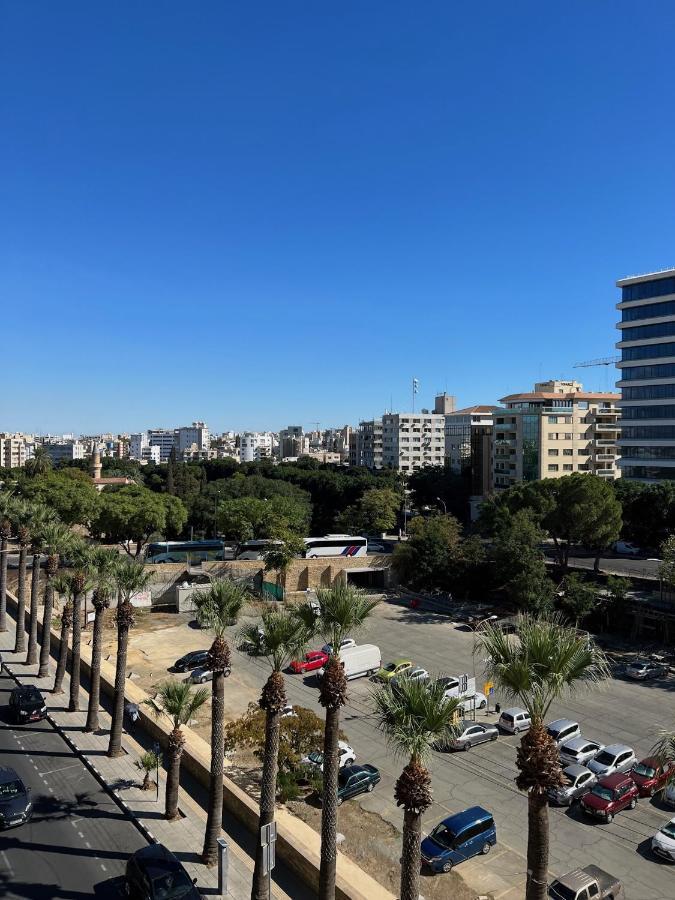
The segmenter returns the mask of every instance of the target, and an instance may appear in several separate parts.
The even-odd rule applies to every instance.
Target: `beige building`
[[[33,439],[32,435],[26,435],[19,433],[0,433],[0,467],[5,468],[16,468],[23,467],[28,459],[32,457],[34,448]]]
[[[614,479],[620,476],[617,442],[620,434],[620,395],[615,393],[586,392],[578,381],[550,381],[535,384],[534,392],[509,395],[500,401],[505,407],[494,413],[493,483],[496,490],[507,488],[518,482],[558,477],[575,472],[589,472],[604,478]]]

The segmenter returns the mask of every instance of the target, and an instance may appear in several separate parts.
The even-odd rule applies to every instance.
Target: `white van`
[[[378,646],[370,644],[364,644],[344,648],[340,651],[339,656],[342,663],[346,678],[349,680],[372,675],[381,668],[381,654]],[[323,667],[318,673],[319,677],[323,677],[324,671]]]

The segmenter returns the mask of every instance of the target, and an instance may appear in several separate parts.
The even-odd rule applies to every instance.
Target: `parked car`
[[[599,778],[605,777],[615,773],[624,773],[631,769],[633,765],[637,760],[634,752],[629,746],[618,744],[615,744],[607,746],[591,760],[589,761],[588,766]]]
[[[434,873],[450,872],[454,866],[470,858],[480,854],[487,854],[496,843],[496,827],[492,814],[483,808],[476,806],[444,819],[422,842],[421,847],[422,865]]]
[[[497,724],[500,729],[512,734],[517,734],[530,728],[531,724],[529,713],[523,709],[514,707],[503,710]]]
[[[663,800],[665,804],[675,809],[675,783],[668,785],[665,791],[663,796]]]
[[[578,723],[568,719],[557,719],[549,724],[546,729],[549,735],[559,747],[568,740],[580,736],[580,729]]]
[[[405,671],[400,675],[396,676],[390,680],[393,688],[403,680],[419,682],[427,682],[430,677],[428,671],[421,667],[415,666]]]
[[[339,806],[345,800],[365,792],[371,792],[380,780],[380,771],[372,765],[347,765],[340,769],[338,777],[338,795],[337,802]]]
[[[476,693],[475,678],[465,673],[459,676],[443,676],[436,679],[435,683],[443,688],[445,699],[456,698],[469,698]]]
[[[664,788],[673,774],[673,764],[668,762],[664,765],[655,757],[648,757],[634,764],[629,773],[637,786],[641,797],[651,797]]]
[[[329,656],[322,650],[317,651],[308,651],[305,655],[302,660],[295,660],[291,662],[290,667],[291,671],[297,674],[303,674],[306,672],[322,668],[328,660]]]
[[[568,806],[578,800],[590,790],[596,782],[596,777],[587,767],[580,765],[570,765],[563,769],[564,783],[559,787],[549,789],[548,794],[550,802],[563,806]]]
[[[294,717],[297,718],[298,716],[294,709],[292,705],[288,704],[284,706],[280,714],[280,718],[290,718]]]
[[[485,694],[481,692],[476,692],[473,696],[463,699],[458,708],[461,712],[465,714],[469,711],[476,709],[481,710],[487,708],[488,700]]]
[[[587,794],[581,798],[581,807],[587,813],[610,824],[616,814],[626,808],[633,809],[637,805],[639,793],[638,789],[630,775],[617,773],[600,779]]]
[[[46,719],[47,709],[44,698],[38,688],[33,685],[22,685],[14,688],[11,692],[9,702],[10,715],[15,723],[19,724]]]
[[[183,866],[173,853],[161,844],[157,843],[145,846],[132,855],[127,862],[125,876],[125,889],[130,900],[166,900],[166,898],[180,898],[180,900],[201,900],[201,896],[196,887],[196,879],[191,879]]]
[[[239,649],[253,655],[258,655],[263,653],[265,648],[265,636],[264,629],[260,626],[258,626],[255,639],[245,638],[239,643]]]
[[[497,727],[491,724],[480,724],[472,721],[464,720],[458,727],[458,732],[455,737],[450,740],[447,745],[447,749],[468,751],[474,746],[478,744],[497,740],[499,735]]]
[[[413,664],[411,660],[407,659],[396,659],[386,666],[379,669],[375,675],[376,679],[383,682],[389,681],[393,678],[398,676],[413,668]]]
[[[566,741],[560,746],[559,751],[561,762],[568,765],[572,765],[576,764],[584,766],[588,765],[589,761],[604,749],[604,745],[596,741],[585,738],[582,734],[578,736]]]
[[[21,778],[13,768],[1,766],[0,771],[0,827],[4,829],[24,824],[32,818],[33,806],[31,798],[31,789],[25,786]]]
[[[630,542],[620,540],[614,543],[611,548],[616,554],[633,555],[640,555],[642,552],[641,548]]]
[[[572,871],[554,880],[548,890],[548,896],[554,900],[611,900],[624,900],[625,894],[621,881],[605,871],[593,865],[589,865]]]
[[[670,862],[675,862],[675,818],[671,818],[653,837],[651,843],[652,851],[661,858]]]
[[[355,761],[355,753],[351,746],[344,741],[338,741],[339,764],[339,768],[352,765]],[[313,751],[301,760],[303,764],[313,766],[319,769],[319,771],[323,771],[323,753],[320,751]]]
[[[352,638],[347,637],[341,640],[339,649],[340,651],[346,648],[355,647],[357,642]],[[329,656],[332,652],[332,644],[328,643],[322,646],[321,650]]]
[[[194,684],[202,684],[213,680],[213,671],[206,666],[203,666],[195,669],[190,675],[188,680]],[[231,668],[228,666],[224,671],[225,678],[229,676],[231,672]]]
[[[625,674],[628,678],[635,680],[647,680],[652,678],[661,677],[666,674],[668,670],[666,665],[660,662],[652,660],[639,658],[626,665]]]
[[[188,653],[176,660],[172,667],[175,672],[184,672],[191,671],[206,664],[208,659],[208,650],[196,650]]]

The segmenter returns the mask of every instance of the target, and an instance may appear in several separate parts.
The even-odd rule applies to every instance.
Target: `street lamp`
[[[480,620],[473,625],[467,623],[473,634],[473,649],[472,653],[474,686],[475,685],[476,673],[476,665],[475,661],[476,649],[476,632],[484,623],[497,621],[498,616],[493,614]],[[476,708],[475,697],[474,695],[473,710],[473,721],[476,721]],[[489,710],[489,699],[487,709]]]
[[[436,500],[443,505],[444,513],[444,515],[447,515],[447,509],[446,502],[439,497],[437,497]]]

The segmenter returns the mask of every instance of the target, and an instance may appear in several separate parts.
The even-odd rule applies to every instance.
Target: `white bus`
[[[310,537],[304,539],[305,547],[304,558],[311,558],[337,556],[352,557],[361,557],[367,555],[367,541],[365,537],[340,534],[329,534],[322,537]]]

